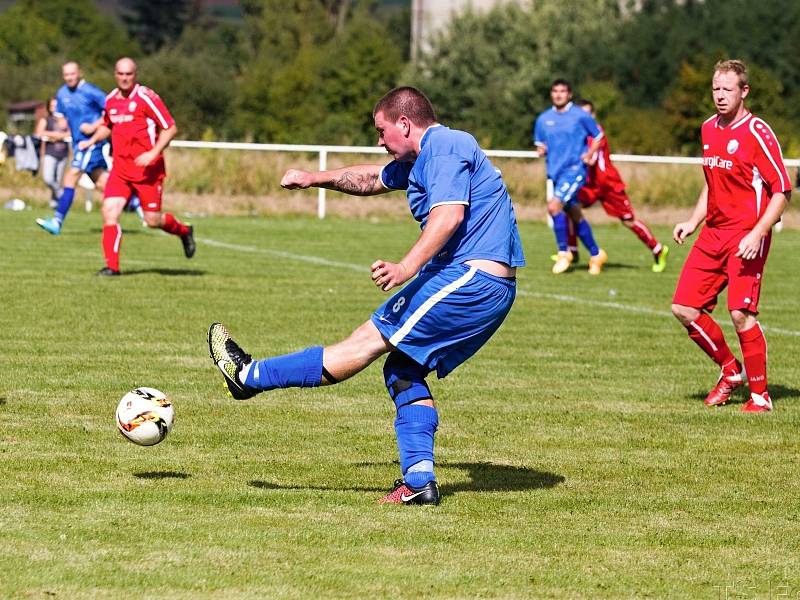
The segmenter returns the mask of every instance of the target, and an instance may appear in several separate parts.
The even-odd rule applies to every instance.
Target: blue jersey
[[[568,177],[580,176],[585,180],[586,168],[580,157],[588,149],[587,136],[597,139],[602,136],[601,130],[592,116],[581,108],[569,103],[564,111],[558,111],[553,107],[540,114],[535,122],[533,138],[534,143],[542,143],[547,147],[546,162],[548,178],[555,180]]]
[[[523,266],[525,261],[512,203],[501,176],[470,134],[435,124],[426,131],[421,140],[419,155],[413,163],[393,161],[381,170],[381,180],[386,187],[392,189],[405,189],[412,214],[423,230],[432,208],[444,204],[462,204],[466,206],[464,220],[442,249],[431,261],[431,265],[446,265],[476,259],[485,259],[501,262],[513,267]]]
[[[70,88],[65,84],[60,87],[56,94],[57,105],[56,112],[64,116],[68,123],[74,147],[79,142],[92,136],[81,133],[80,125],[84,123],[93,123],[101,117],[104,111],[106,99],[106,94],[96,86],[81,80],[75,88]]]

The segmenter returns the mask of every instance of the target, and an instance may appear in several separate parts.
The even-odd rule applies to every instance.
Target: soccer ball
[[[171,402],[163,392],[153,388],[139,387],[125,394],[119,402],[116,412],[116,423],[120,433],[130,441],[141,446],[152,446],[162,441],[172,429],[174,418],[174,411]]]

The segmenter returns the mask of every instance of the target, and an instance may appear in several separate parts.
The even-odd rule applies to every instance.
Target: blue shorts
[[[104,153],[104,148],[108,145],[106,141],[101,143],[92,145],[85,151],[79,150],[76,145],[71,166],[85,172],[90,174],[97,169],[109,170]]]
[[[428,266],[412,281],[389,299],[373,313],[371,320],[392,345],[431,371],[436,370],[438,378],[443,378],[480,349],[500,326],[512,306],[516,293],[516,281],[494,276],[464,264],[441,266]]]
[[[569,207],[578,202],[577,193],[586,182],[584,174],[572,172],[562,174],[553,180],[553,193],[554,197],[559,199],[565,208]]]

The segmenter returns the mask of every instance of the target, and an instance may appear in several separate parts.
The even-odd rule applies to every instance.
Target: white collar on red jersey
[[[737,121],[730,123],[724,127],[726,129],[735,129],[747,122],[752,115],[751,111],[747,111],[744,116]],[[719,124],[720,116],[718,114],[714,124],[716,129],[723,129]]]
[[[128,98],[137,95],[140,84],[136,83],[127,97]],[[116,93],[117,98],[126,98],[126,96],[123,96],[123,91],[118,88],[116,88],[117,94]]]

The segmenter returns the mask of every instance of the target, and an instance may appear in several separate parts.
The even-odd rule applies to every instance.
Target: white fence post
[[[326,190],[323,186],[318,189],[318,219],[324,219],[326,214]],[[319,152],[319,170],[322,171],[327,170],[327,150],[321,149]]]

